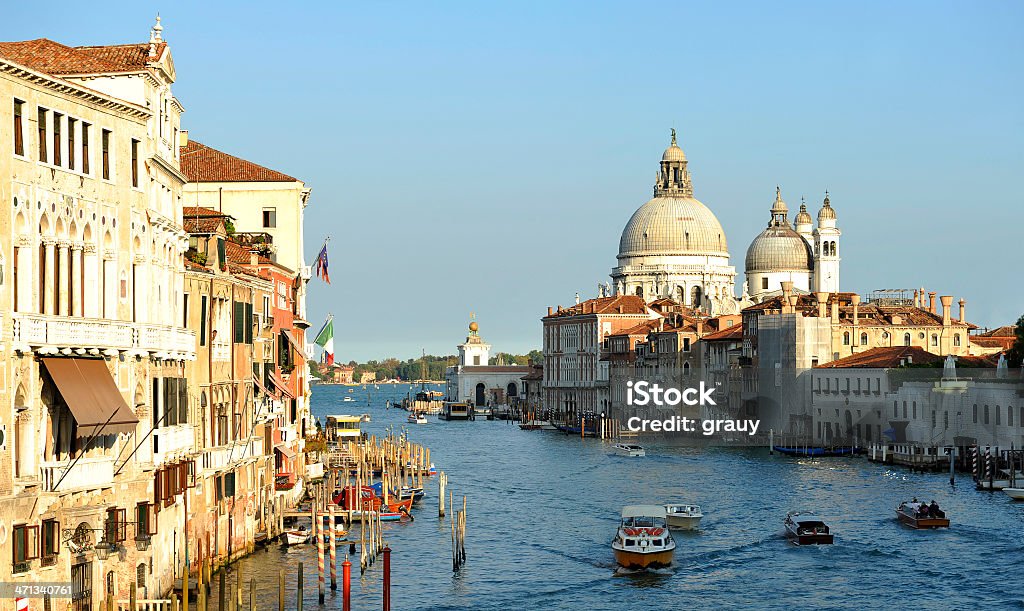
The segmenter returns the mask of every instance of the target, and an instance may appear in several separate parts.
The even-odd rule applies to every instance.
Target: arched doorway
[[[703,303],[703,292],[700,286],[693,286],[691,293],[691,307],[696,308],[701,308]]]
[[[506,392],[506,403],[513,403],[518,397],[518,389],[516,383],[511,382],[507,385]]]
[[[484,405],[486,403],[485,396],[485,385],[481,382],[476,385],[475,390],[475,405],[480,406]]]

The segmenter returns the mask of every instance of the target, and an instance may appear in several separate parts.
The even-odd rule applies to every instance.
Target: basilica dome
[[[813,270],[813,256],[810,246],[807,241],[788,225],[780,225],[768,227],[754,239],[747,250],[745,266],[747,273],[759,271],[808,271]]]
[[[725,234],[719,221],[710,209],[692,196],[659,196],[650,200],[635,211],[622,232],[619,250],[619,258],[650,255],[711,255],[729,257]]]
[[[756,272],[813,271],[813,253],[807,240],[792,228],[787,220],[788,208],[781,195],[781,190],[777,187],[775,200],[771,209],[771,220],[765,230],[754,239],[747,251],[745,267],[747,273]],[[800,213],[806,215],[804,207]],[[798,220],[802,220],[798,214]]]

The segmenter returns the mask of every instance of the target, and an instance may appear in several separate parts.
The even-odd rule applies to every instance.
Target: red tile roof
[[[181,148],[180,169],[190,182],[297,182],[297,179],[282,173],[220,151],[190,138],[187,145]]]
[[[229,241],[225,241],[225,247],[227,259],[231,262],[243,265],[249,265],[251,262],[251,251],[247,248],[235,242]],[[259,263],[271,263],[271,260],[262,256],[258,256]]]
[[[636,335],[641,336],[645,336],[656,329],[661,321],[656,319],[657,320],[647,320],[631,327],[609,335],[609,337],[624,336],[632,336]]]
[[[700,338],[703,341],[716,341],[737,340],[741,340],[743,336],[743,328],[742,324],[736,324],[721,330],[707,334]]]
[[[150,57],[149,43],[97,46],[70,47],[45,38],[24,41],[10,42],[0,42],[0,56],[14,62],[43,73],[58,75],[137,72],[145,69],[148,62],[160,57],[166,47],[166,43],[157,43],[155,59]]]
[[[564,308],[552,313],[549,318],[578,315],[601,314],[643,314],[647,312],[647,305],[643,298],[633,295],[621,295],[610,297],[604,297],[587,300],[567,308]]]
[[[917,365],[943,361],[944,357],[929,352],[917,346],[893,346],[891,347],[877,347],[818,366],[818,368],[893,368],[908,364]]]
[[[1007,337],[1016,338],[1016,328],[1012,325],[1005,325],[976,335],[972,335],[972,339],[976,337]]]

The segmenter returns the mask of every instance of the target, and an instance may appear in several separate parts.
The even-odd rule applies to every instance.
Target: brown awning
[[[253,378],[253,382],[256,387],[266,395],[271,396],[275,396],[275,394],[268,390],[262,383],[258,376],[254,375]]]
[[[103,359],[97,359],[48,357],[41,359],[76,421],[78,438],[88,439],[95,434],[107,435],[134,432],[139,421],[124,400]]]
[[[296,352],[304,358],[306,358],[304,349],[300,346],[298,342],[295,338],[293,332],[287,329],[282,329],[288,341]]]
[[[295,394],[292,391],[288,389],[287,384],[280,376],[276,371],[272,373],[271,378],[275,386],[282,392],[285,397],[292,399],[296,398]]]
[[[294,459],[296,455],[296,452],[290,448],[286,446],[275,446],[275,450],[279,452],[287,458],[290,459]]]

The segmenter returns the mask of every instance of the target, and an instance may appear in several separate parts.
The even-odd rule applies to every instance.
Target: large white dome
[[[709,208],[693,197],[676,197],[660,196],[652,199],[635,211],[622,232],[618,258],[642,256],[693,255],[711,255],[729,258],[725,234],[719,221]]]

